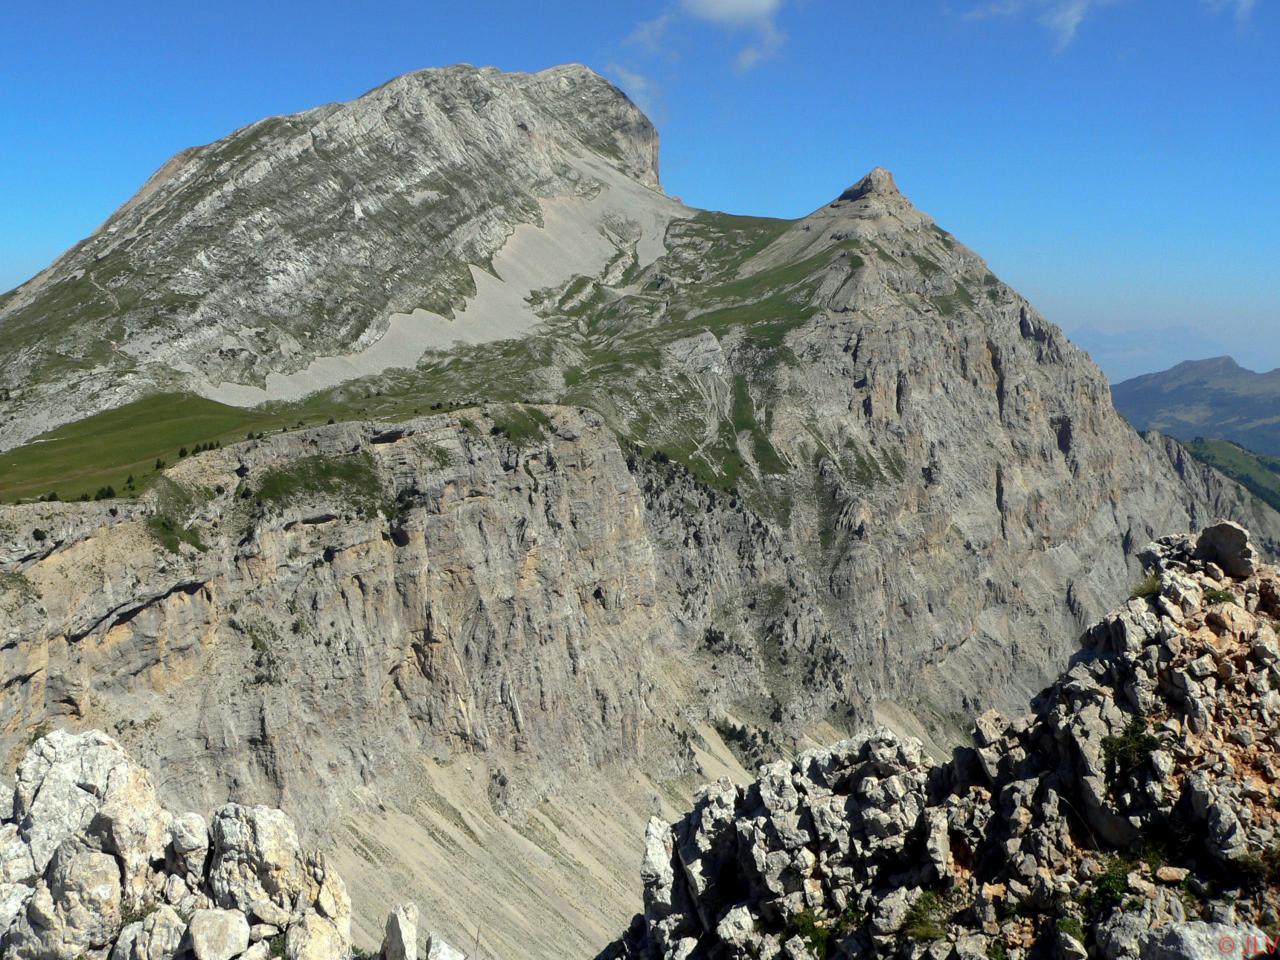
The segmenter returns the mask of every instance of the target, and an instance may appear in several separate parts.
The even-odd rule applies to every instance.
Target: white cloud
[[[661,109],[661,92],[655,82],[644,74],[617,63],[609,63],[604,71],[615,78],[619,85],[640,109],[655,123],[659,122]]]
[[[1038,15],[1038,19],[1055,34],[1060,49],[1065,49],[1075,38],[1082,24],[1094,11],[1117,2],[1117,0],[988,0],[968,11],[965,19],[983,19],[1006,16],[1014,16],[1030,13]],[[1258,0],[1201,0],[1213,12],[1232,11],[1241,23],[1248,19]]]
[[[736,54],[734,64],[736,71],[743,72],[778,54],[785,41],[785,36],[776,25],[775,19],[786,0],[678,0],[678,4],[655,18],[639,23],[627,38],[627,43],[639,47],[652,56],[665,56],[669,59],[676,59],[676,54],[670,48],[672,30],[682,18],[691,18],[730,30],[751,34],[751,39]]]
[[[984,19],[994,17],[1022,15],[1025,11],[1038,13],[1040,22],[1053,31],[1057,39],[1059,48],[1063,49],[1073,41],[1083,21],[1094,9],[1114,2],[1114,0],[992,0],[970,10],[965,17],[969,19]]]
[[[1256,5],[1256,0],[1204,0],[1209,7],[1216,12],[1227,11],[1233,11],[1237,20],[1242,23],[1248,20]]]
[[[1020,13],[1028,6],[1028,0],[992,0],[992,1],[971,9],[965,15],[965,19],[984,19],[999,16],[1008,16]]]
[[[735,68],[739,73],[749,70],[760,62],[777,55],[783,44],[785,37],[771,21],[763,21],[758,27],[758,40],[740,50],[735,59]]]
[[[683,0],[683,8],[692,16],[713,22],[731,25],[757,25],[763,23],[772,24],[772,20],[782,5],[782,0]]]
[[[627,42],[641,47],[648,53],[655,55],[662,54],[667,33],[675,15],[669,11],[653,19],[642,22],[636,26],[627,38]]]
[[[1065,0],[1067,1],[1056,5],[1044,13],[1041,20],[1056,34],[1060,50],[1069,45],[1075,37],[1080,25],[1092,9],[1112,1],[1110,0]]]

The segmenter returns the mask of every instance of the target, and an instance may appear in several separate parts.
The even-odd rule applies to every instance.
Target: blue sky
[[[100,222],[172,154],[259,118],[353,97],[406,70],[461,61],[527,71],[567,61],[584,62],[612,78],[649,111],[663,135],[663,181],[668,190],[695,206],[795,217],[823,203],[875,164],[888,166],[915,202],[977,251],[1049,316],[1092,346],[1113,375],[1127,375],[1211,352],[1229,352],[1257,370],[1280,365],[1280,0],[733,0],[470,2],[159,3],[51,2],[7,6],[0,44],[0,290],[25,280]]]

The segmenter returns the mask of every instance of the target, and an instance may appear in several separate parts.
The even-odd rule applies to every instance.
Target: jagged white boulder
[[[289,960],[329,960],[336,957],[345,957],[350,951],[350,938],[340,930],[337,924],[314,911],[309,911],[301,919],[289,927],[286,938],[286,954]]]
[[[188,928],[187,922],[169,905],[165,904],[158,907],[142,920],[132,922],[124,927],[112,951],[110,960],[169,960],[177,954]]]
[[[243,953],[249,946],[249,925],[243,913],[237,910],[213,909],[196,910],[191,919],[188,934],[191,947],[197,960],[229,960]]]
[[[30,848],[23,839],[17,824],[13,823],[0,824],[0,885],[16,883],[34,876],[36,872]]]
[[[1140,960],[1204,960],[1208,958],[1221,958],[1225,960],[1240,960],[1257,955],[1269,954],[1268,936],[1255,926],[1243,924],[1230,925],[1200,921],[1173,924],[1151,932],[1144,937],[1140,950]]]
[[[292,909],[295,899],[309,885],[296,831],[291,820],[280,810],[263,806],[248,807],[229,803],[215,813],[210,826],[212,853],[208,882],[213,899],[219,906],[249,911],[259,902],[265,901],[286,910]],[[259,916],[262,921],[273,922],[269,917]]]
[[[131,769],[132,764],[122,747],[104,733],[94,731],[78,734],[57,730],[38,740],[26,754],[18,767],[11,818],[18,826],[18,834],[30,852],[32,874],[42,873],[63,841],[87,828],[102,806],[119,791],[132,793],[139,788],[139,780]]]
[[[152,864],[163,863],[170,836],[169,825],[172,815],[159,804],[153,781],[148,771],[127,759],[110,772],[108,788],[94,817],[88,826],[87,834],[103,851],[114,855],[120,863],[123,879],[123,894],[129,903],[140,903],[155,876]]]
[[[17,918],[23,911],[34,892],[32,888],[23,883],[0,883],[0,935],[10,929]]]
[[[171,960],[179,955],[201,960],[268,960],[274,943],[282,943],[290,960],[349,960],[351,953],[351,902],[344,882],[323,854],[302,851],[292,821],[279,809],[228,804],[215,813],[210,828],[199,814],[174,815],[159,804],[151,778],[113,739],[95,730],[78,734],[58,731],[36,741],[22,761],[9,820],[0,823],[0,867],[17,881],[0,880],[0,960]],[[401,914],[403,960],[416,956],[410,911]]]
[[[113,856],[91,849],[78,840],[70,840],[58,849],[49,866],[47,877],[39,880],[25,910],[17,919],[4,938],[6,960],[74,960],[87,954],[110,949],[119,933],[121,921],[121,869]]]
[[[417,936],[418,910],[417,905],[411,903],[393,909],[387,919],[381,953],[382,960],[417,960],[418,952]]]
[[[433,934],[430,938],[427,947],[426,960],[467,960],[466,954],[451,945],[440,937]]]
[[[196,813],[192,812],[173,818],[169,825],[170,844],[176,872],[197,880],[202,877],[209,848],[209,835],[208,826],[204,818]]]

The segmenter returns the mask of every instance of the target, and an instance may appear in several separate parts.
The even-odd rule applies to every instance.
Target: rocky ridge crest
[[[1092,629],[1072,667],[1034,702],[1031,714],[1010,721],[991,711],[976,719],[972,745],[938,765],[914,742],[883,729],[761,768],[758,779],[744,788],[722,782],[705,787],[691,813],[675,823],[651,820],[644,845],[645,912],[603,957],[760,959],[869,956],[943,960],[1097,957],[1109,960],[1195,960],[1266,953],[1280,919],[1280,666],[1280,572],[1259,564],[1243,528],[1222,522],[1195,538],[1174,536],[1153,543],[1142,554],[1152,571],[1130,602]]]
[[[74,734],[59,729],[36,740],[18,767],[16,786],[0,790],[0,957],[4,960],[223,960],[286,957],[290,960],[346,960],[351,957],[351,903],[345,885],[323,854],[303,850],[292,820],[278,808],[225,804],[207,820],[198,813],[174,814],[159,803],[151,774],[133,761],[116,741],[98,730]],[[417,907],[397,907],[387,918],[383,960],[417,960]],[[435,960],[463,960],[461,953],[428,933],[424,955]]]

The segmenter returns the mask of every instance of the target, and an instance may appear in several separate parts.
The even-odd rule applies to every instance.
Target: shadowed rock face
[[[878,166],[856,183],[843,192],[831,206],[835,208],[870,197],[874,197],[886,202],[905,202],[890,171]]]
[[[460,400],[451,414],[303,429],[184,459],[137,500],[0,507],[0,738],[13,757],[42,722],[107,728],[157,772],[161,795],[207,813],[227,799],[283,805],[308,838],[327,838],[353,887],[355,934],[370,946],[381,936],[386,905],[400,889],[421,891],[450,937],[548,959],[603,943],[636,908],[640,826],[655,807],[672,815],[696,783],[882,722],[929,738],[938,753],[960,738],[973,711],[1016,706],[1051,680],[1084,630],[1140,580],[1136,549],[1166,527],[1196,529],[1226,515],[1251,525],[1261,548],[1280,534],[1275,515],[1159,437],[1144,443],[1113,411],[1105,380],[1085,355],[876,171],[834,202],[793,223],[688,211],[669,217],[655,249],[632,221],[612,224],[619,255],[600,272],[539,291],[526,305],[542,322],[516,342],[459,350],[377,382],[390,395]],[[277,169],[313,168],[307,131],[336,123],[377,140],[365,189],[404,192],[385,131],[424,120],[522,138],[514,107],[528,99],[544,129],[578,118],[539,153],[449,153],[450,163],[481,163],[478,184],[505,183],[485,162],[538,165],[530,182],[596,189],[556,164],[572,154],[608,189],[647,191],[652,162],[639,114],[600,80],[573,68],[520,78],[462,69],[405,77],[352,105],[310,112],[304,128],[263,128]],[[193,217],[252,188],[220,144],[201,156],[210,200],[182,213]],[[445,204],[454,241],[470,250],[508,235],[479,230],[491,214]],[[368,217],[357,230],[281,231],[282,245],[367,237]],[[510,196],[458,191],[500,220]],[[245,361],[272,364],[288,353],[271,347]],[[160,198],[167,178],[121,216]],[[254,224],[271,211],[258,204],[242,216]],[[178,235],[158,228],[136,243]]]

